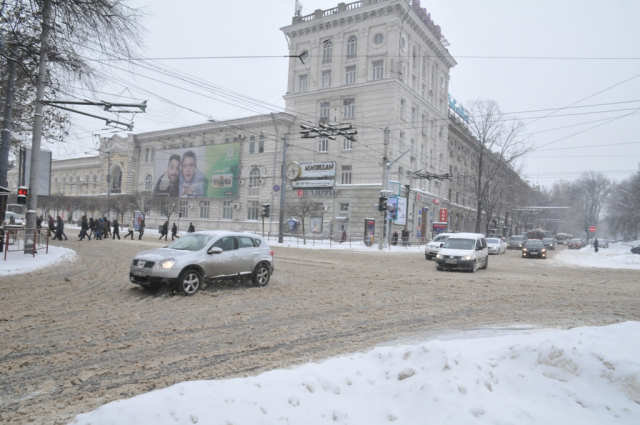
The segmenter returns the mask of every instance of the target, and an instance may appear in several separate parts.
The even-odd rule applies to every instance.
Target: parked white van
[[[437,235],[433,240],[426,244],[425,249],[425,256],[426,260],[430,260],[434,258],[440,250],[446,241],[454,233],[442,233]]]
[[[440,271],[443,270],[458,269],[467,270],[474,272],[480,267],[487,270],[489,254],[486,240],[484,234],[472,233],[456,233],[449,236],[447,240],[436,256],[436,269]]]

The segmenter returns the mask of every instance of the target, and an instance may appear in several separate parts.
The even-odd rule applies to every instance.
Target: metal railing
[[[283,237],[283,242],[298,246],[306,245],[316,247],[314,246],[323,247],[329,249],[340,246],[348,246],[351,248],[364,247],[377,250],[379,241],[379,237],[375,237],[371,240],[365,240],[363,236],[349,236],[343,241],[341,235],[325,236],[327,235],[307,235],[305,239],[302,235],[290,234]],[[401,248],[406,249],[420,247],[430,242],[431,239],[411,237],[404,241],[399,235],[397,242],[390,238],[386,238],[388,243],[385,249],[389,250]],[[278,241],[278,234],[275,232],[267,232],[264,237],[269,243]]]
[[[3,234],[4,261],[6,261],[8,252],[24,251],[26,247],[34,246],[31,253],[33,257],[38,250],[44,249],[48,255],[49,239],[48,229],[43,228],[39,229],[12,228],[4,227]]]

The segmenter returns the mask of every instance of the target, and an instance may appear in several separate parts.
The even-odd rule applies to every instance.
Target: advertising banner
[[[387,219],[392,221],[396,221],[397,220],[398,212],[398,197],[389,197],[387,201],[388,208]]]
[[[442,222],[447,222],[448,216],[448,210],[444,208],[440,209],[439,221]]]
[[[398,197],[397,200],[397,207],[396,224],[399,225],[406,225],[407,223],[407,198],[403,197]]]
[[[134,227],[136,231],[138,231],[141,223],[144,218],[144,214],[143,213],[139,211],[135,211],[134,214]]]
[[[300,166],[301,167],[300,178],[314,178],[335,177],[336,173],[336,162],[315,162],[313,163],[301,163]]]
[[[310,222],[311,232],[314,233],[322,233],[323,227],[323,221],[321,216],[315,216],[310,218]]]
[[[238,175],[240,155],[240,142],[224,144],[165,150],[156,152],[155,163],[155,175],[154,194],[172,197],[195,198],[232,198],[237,197],[238,187]]]
[[[332,161],[324,162],[317,162],[299,163],[294,161],[288,164],[286,170],[286,175],[291,181],[291,185],[293,189],[308,188],[331,188],[335,186],[336,167],[336,163]]]

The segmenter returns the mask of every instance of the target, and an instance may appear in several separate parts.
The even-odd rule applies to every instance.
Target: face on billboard
[[[172,159],[171,161],[170,159],[165,175],[168,178],[169,182],[174,183],[176,182],[179,176],[180,172],[180,161],[176,159]]]
[[[188,156],[183,159],[182,166],[182,170],[184,181],[188,182],[192,182],[193,178],[195,175],[196,167],[195,158]]]

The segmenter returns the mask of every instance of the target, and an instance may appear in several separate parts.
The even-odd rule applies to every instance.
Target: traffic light
[[[266,218],[270,216],[270,204],[263,204],[262,207],[261,217]]]
[[[18,204],[27,205],[28,188],[24,186],[20,186],[18,190],[17,201]]]
[[[382,212],[387,210],[387,202],[388,198],[385,196],[380,196],[379,201],[378,209],[381,213]]]

